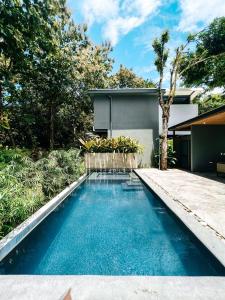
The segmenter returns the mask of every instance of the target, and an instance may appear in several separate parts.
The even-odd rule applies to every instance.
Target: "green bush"
[[[4,147],[0,145],[0,170],[7,166],[12,160],[16,161],[16,160],[21,158],[22,157],[29,156],[31,153],[31,151],[27,149],[13,148]]]
[[[80,141],[85,152],[98,153],[139,153],[143,151],[142,147],[138,142],[137,140],[127,137],[120,136],[122,137],[112,138],[105,138],[107,139],[101,138],[97,138],[85,141],[84,141],[80,139]]]
[[[168,140],[168,152],[167,150],[168,157],[167,161],[169,169],[170,168],[171,168],[175,167],[177,160],[176,156],[176,152],[173,149],[173,140]],[[159,152],[156,152],[154,158],[156,168],[157,167],[159,167]]]
[[[66,151],[62,150],[54,151],[50,152],[48,156],[35,162],[29,157],[20,156],[10,162],[5,168],[0,171],[0,237],[2,237],[27,218],[51,198],[61,191],[61,190],[81,176],[84,172],[84,166],[82,158],[80,156],[80,151],[75,149]]]

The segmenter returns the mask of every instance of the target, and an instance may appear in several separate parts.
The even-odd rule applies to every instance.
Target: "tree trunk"
[[[0,126],[2,121],[3,123],[3,93],[1,81],[0,82]]]
[[[73,142],[74,146],[76,142],[76,126],[74,121],[73,123]]]
[[[50,128],[49,143],[49,147],[51,151],[54,147],[54,116],[55,110],[53,104],[51,104],[50,109]]]
[[[16,146],[15,141],[13,135],[12,133],[11,135],[11,129],[9,128],[7,133],[8,133],[9,138],[12,146],[14,149]]]
[[[169,116],[168,118],[168,113],[163,112],[162,123],[162,132],[161,139],[162,137],[161,144],[161,151],[160,168],[162,170],[167,170],[167,164],[168,152],[167,154],[168,146],[167,140],[168,130],[168,122]]]

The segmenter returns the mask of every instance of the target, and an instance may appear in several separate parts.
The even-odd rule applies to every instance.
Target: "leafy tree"
[[[8,124],[7,115],[4,111],[4,94],[7,93],[7,89],[20,84],[20,75],[28,69],[32,67],[32,63],[36,54],[48,51],[54,49],[55,45],[54,37],[54,33],[57,29],[58,21],[67,18],[67,14],[65,4],[65,0],[34,1],[30,0],[4,0],[0,2],[0,126],[8,129]]]
[[[172,60],[170,70],[170,77],[169,92],[167,97],[165,100],[163,93],[162,86],[166,65],[168,58],[169,52],[166,46],[169,40],[169,35],[168,30],[162,33],[161,37],[154,40],[152,45],[156,56],[155,63],[157,70],[159,74],[158,93],[159,104],[162,110],[162,117],[161,154],[160,167],[163,171],[167,169],[168,153],[168,145],[167,141],[168,129],[168,123],[170,115],[170,108],[173,102],[176,91],[177,85],[177,80],[181,78],[190,70],[195,67],[200,65],[202,63],[208,63],[220,57],[224,57],[224,48],[221,46],[217,47],[214,44],[219,40],[211,38],[206,42],[211,42],[210,51],[202,50],[204,51],[198,51],[192,55],[188,56],[186,55],[187,49],[191,42],[197,43],[197,48],[202,38],[202,32],[198,34],[188,36],[186,44],[178,46],[175,50],[175,54]]]
[[[7,131],[10,136],[8,142],[15,139],[14,143],[33,147],[38,145],[52,149],[56,146],[60,146],[76,145],[79,136],[84,132],[91,129],[91,119],[92,105],[87,93],[89,88],[98,87],[105,87],[107,80],[107,76],[111,68],[112,61],[108,56],[110,49],[109,45],[97,46],[93,45],[88,39],[86,35],[86,26],[76,25],[69,20],[66,22],[58,22],[58,31],[56,31],[54,36],[55,44],[53,51],[49,51],[37,56],[38,57],[33,64],[32,68],[26,70],[21,76],[19,88],[11,90],[7,100],[9,111],[11,128]]]
[[[194,65],[183,73],[182,78],[185,84],[189,86],[203,86],[210,89],[217,87],[221,87],[225,90],[225,17],[220,17],[222,18],[217,18],[210,24],[208,28],[199,33],[195,50],[189,50],[184,58],[185,62],[191,59],[195,56],[198,56],[203,54],[207,57],[211,56],[211,60],[205,60],[198,64]]]
[[[53,52],[47,53],[46,56],[40,58],[30,73],[27,73],[25,77],[25,86],[24,88],[28,98],[28,104],[32,110],[33,102],[30,97],[30,93],[38,105],[34,105],[33,114],[36,120],[35,125],[40,128],[44,125],[45,129],[36,133],[40,141],[42,137],[44,144],[52,150],[55,144],[55,136],[56,118],[60,105],[69,98],[76,79],[74,68],[77,58],[76,56],[82,47],[86,47],[88,42],[84,34],[84,29],[71,23],[72,24],[60,24],[61,29],[55,37],[57,44]],[[41,118],[43,121],[38,123],[37,117]]]
[[[133,71],[132,69],[129,69],[122,65],[120,65],[120,67],[117,73],[113,75],[109,78],[109,86],[112,88],[154,88],[155,86],[155,84],[150,80],[145,79],[136,75]]]
[[[215,94],[214,95],[202,96],[204,97],[196,98],[194,101],[194,103],[197,103],[199,108],[199,113],[201,114],[217,108],[223,105],[225,105],[225,95]]]
[[[169,35],[168,31],[166,31],[161,35],[160,39],[155,39],[153,42],[153,48],[156,54],[155,65],[160,76],[158,86],[158,93],[159,103],[162,110],[162,134],[161,139],[162,137],[161,146],[161,157],[160,161],[161,165],[160,166],[162,170],[166,170],[167,169],[168,149],[167,137],[168,133],[168,126],[170,107],[172,103],[171,98],[164,102],[163,95],[162,87],[163,81],[164,71],[168,57],[169,52],[166,48],[166,44],[168,43],[169,39]],[[171,95],[175,94],[176,86],[175,87],[176,82],[176,78],[175,77],[174,83],[170,80],[170,95]],[[173,69],[175,69],[175,65],[174,64]],[[171,76],[173,75],[171,70]]]
[[[82,49],[77,57],[77,60],[75,72],[75,79],[73,82],[71,92],[66,101],[63,102],[60,108],[58,115],[61,129],[59,133],[65,136],[58,136],[58,141],[63,139],[66,144],[78,145],[78,139],[83,138],[85,132],[92,130],[92,117],[93,109],[92,102],[88,94],[88,90],[92,88],[106,88],[108,83],[108,75],[112,68],[112,61],[109,57],[109,53],[111,50],[110,46],[106,44],[101,46],[96,46],[90,43],[87,47]]]

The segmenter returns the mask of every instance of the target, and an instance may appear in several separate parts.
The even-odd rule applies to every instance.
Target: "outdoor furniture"
[[[222,175],[220,174],[225,174],[225,162],[217,162],[217,176]]]

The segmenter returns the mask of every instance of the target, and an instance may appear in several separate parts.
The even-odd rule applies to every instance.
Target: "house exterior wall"
[[[110,100],[105,96],[99,96],[94,99],[94,128],[97,129],[109,129],[110,127],[109,119],[110,113]]]
[[[111,113],[112,135],[113,137],[122,136],[128,136],[137,139],[140,144],[144,146],[144,150],[143,154],[139,156],[139,163],[143,166],[152,166],[152,159],[154,151],[158,146],[158,132],[159,120],[157,95],[112,95],[111,106]],[[94,96],[94,126],[95,130],[106,129],[108,130],[108,136],[110,137],[111,133],[110,128],[110,99],[105,95],[103,96]]]
[[[138,165],[143,167],[147,167],[151,165],[152,159],[153,161],[154,150],[156,146],[154,143],[153,129],[124,129],[120,130],[116,129],[118,130],[112,130],[112,137],[127,136],[135,139],[139,141],[140,144],[144,146],[143,153],[137,155]]]
[[[143,166],[147,167],[152,165],[152,159],[154,155],[154,151],[158,148],[158,141],[159,135],[162,131],[162,114],[161,109],[158,105],[157,95],[135,95],[131,93],[129,94],[105,94],[92,96],[94,101],[94,127],[96,131],[105,129],[108,133],[108,137],[112,136],[115,137],[123,135],[124,136],[128,136],[137,139],[144,147],[144,153],[139,158],[139,163]],[[185,121],[198,115],[198,105],[194,104],[173,104],[171,107],[169,126]],[[189,132],[183,132],[178,135],[186,135],[191,133]],[[172,131],[168,133],[172,135]]]
[[[149,128],[158,130],[157,101],[156,96],[118,96],[113,98],[112,105],[112,128],[115,129],[149,129]]]
[[[157,96],[152,96],[150,95],[146,96],[136,95],[113,95],[111,108],[112,112],[112,129],[137,129],[158,128],[157,121],[158,123],[158,113]],[[95,96],[94,101],[94,125],[95,129],[110,129],[110,99],[106,96]]]
[[[198,125],[192,126],[191,137],[191,171],[195,172],[196,171],[210,171],[215,170],[215,165],[218,160],[221,153],[225,153],[225,125]]]
[[[171,106],[170,113],[169,126],[167,127],[170,127],[177,124],[185,121],[194,117],[198,116],[198,105],[196,104],[172,104]],[[162,111],[160,107],[159,108],[159,133],[162,133]],[[178,135],[185,135],[190,134],[189,130],[184,132],[177,132]],[[169,131],[169,135],[171,135],[174,133],[170,132]]]

